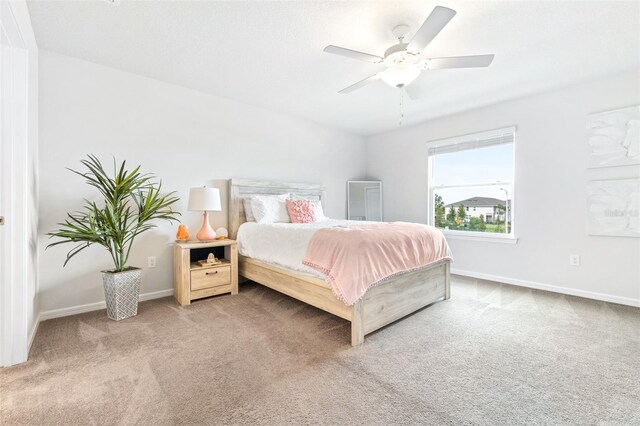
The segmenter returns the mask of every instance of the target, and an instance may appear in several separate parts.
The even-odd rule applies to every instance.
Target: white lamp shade
[[[188,208],[189,211],[221,211],[221,202],[219,189],[215,188],[199,187],[197,188],[191,188],[189,193]]]
[[[391,67],[384,71],[381,76],[386,83],[393,87],[403,87],[411,83],[418,77],[421,72],[417,65],[411,64],[399,64]]]

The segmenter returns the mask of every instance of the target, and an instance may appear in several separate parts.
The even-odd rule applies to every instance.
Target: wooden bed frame
[[[450,299],[450,260],[444,260],[419,270],[400,275],[383,283],[369,289],[362,299],[352,306],[347,306],[335,297],[330,287],[321,279],[301,274],[247,257],[239,256],[239,275],[340,317],[351,322],[351,343],[354,347],[364,342],[364,336],[441,299]],[[229,184],[229,228],[230,237],[235,239],[240,225],[246,221],[244,210],[243,199],[255,195],[276,195],[287,193],[310,199],[323,200],[325,191],[321,185],[230,179]]]

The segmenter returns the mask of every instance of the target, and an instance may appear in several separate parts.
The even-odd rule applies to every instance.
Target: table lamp
[[[191,188],[189,193],[188,208],[189,211],[203,211],[203,215],[204,221],[202,227],[196,236],[199,241],[208,241],[216,239],[216,234],[209,222],[208,211],[221,211],[220,190],[216,188],[199,187],[197,188]]]

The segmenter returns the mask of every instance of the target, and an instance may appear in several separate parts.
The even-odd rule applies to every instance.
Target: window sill
[[[458,232],[446,230],[442,230],[443,234],[445,235],[446,239],[451,239],[472,241],[489,242],[496,243],[513,244],[517,244],[518,238],[512,235],[496,234],[481,233],[475,232],[470,232],[460,231]]]

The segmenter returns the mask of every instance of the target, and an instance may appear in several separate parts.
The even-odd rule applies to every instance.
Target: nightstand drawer
[[[191,291],[226,285],[230,285],[231,281],[231,268],[229,264],[212,268],[204,268],[200,270],[191,270]]]

